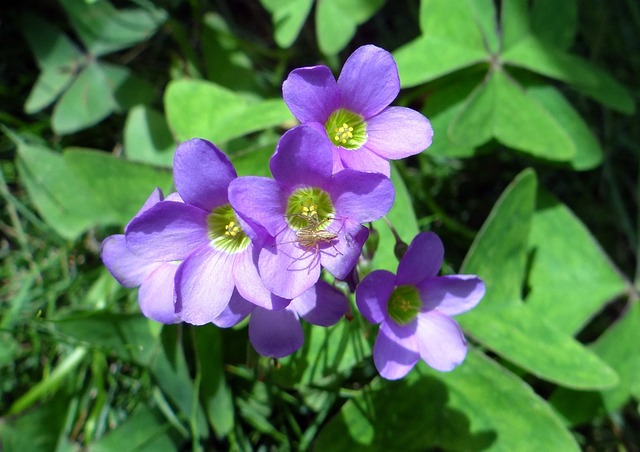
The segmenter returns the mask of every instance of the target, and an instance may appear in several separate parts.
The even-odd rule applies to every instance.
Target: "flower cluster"
[[[179,144],[174,157],[174,181],[177,192],[164,197],[157,188],[122,233],[104,239],[101,258],[114,277],[125,287],[139,287],[138,298],[142,314],[161,323],[185,322],[196,325],[211,323],[226,329],[248,318],[249,341],[260,355],[279,358],[299,350],[304,340],[300,319],[320,326],[332,326],[351,311],[346,294],[325,280],[347,280],[356,285],[358,262],[370,232],[366,225],[383,217],[392,207],[395,191],[389,176],[389,160],[417,154],[430,145],[433,133],[428,118],[408,108],[389,106],[400,90],[397,68],[390,53],[369,44],[356,50],[347,60],[337,81],[325,65],[293,70],[283,85],[284,100],[301,124],[283,134],[270,161],[271,177],[238,177],[228,157],[212,143],[198,138]],[[474,276],[437,276],[443,257],[443,245],[434,233],[418,234],[400,262],[397,275],[381,270],[373,271],[355,288],[356,304],[367,321],[382,324],[374,348],[374,363],[384,378],[402,378],[420,358],[438,370],[450,370],[464,359],[467,347],[458,325],[448,317],[477,305],[485,290],[482,281]]]

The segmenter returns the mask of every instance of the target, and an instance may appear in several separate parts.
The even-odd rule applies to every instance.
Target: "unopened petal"
[[[344,293],[324,281],[320,280],[318,283],[298,297],[292,300],[290,308],[306,321],[313,324],[321,326],[331,326],[338,322],[345,314],[348,308],[348,302]]]
[[[236,325],[247,317],[252,312],[255,307],[256,306],[249,302],[240,295],[235,289],[228,304],[225,308],[212,322],[217,326],[221,328],[228,328]]]
[[[383,322],[388,317],[387,310],[387,303],[395,287],[395,275],[389,271],[383,270],[375,270],[367,275],[356,288],[356,301],[358,308],[363,316],[371,323],[375,324]]]
[[[270,311],[256,306],[252,313],[249,322],[249,339],[254,348],[260,355],[269,357],[280,358],[292,354],[301,347],[304,341],[304,334],[297,315],[291,310],[287,309],[276,311]]]

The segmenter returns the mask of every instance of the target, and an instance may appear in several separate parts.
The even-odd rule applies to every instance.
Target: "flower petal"
[[[135,218],[139,216],[148,210],[152,207],[159,202],[163,201],[163,194],[160,188],[156,187],[152,192],[143,205],[136,214],[133,218]],[[129,225],[125,226],[125,232],[128,226]]]
[[[265,228],[270,235],[275,236],[286,224],[285,216],[286,206],[286,201],[285,196],[281,191],[280,187],[275,180],[263,177],[247,176],[235,179],[229,186],[229,200],[235,212],[249,221],[254,222]]]
[[[319,245],[320,259],[320,263],[335,277],[339,279],[345,279],[356,264],[369,234],[369,230],[365,227],[348,219],[342,221],[338,220],[331,223],[326,230],[337,234],[337,238],[329,243],[323,243]]]
[[[314,127],[301,125],[287,131],[281,138],[277,146],[276,151],[270,161],[270,168],[273,175],[280,185],[286,187],[308,186],[322,188],[326,188],[329,184],[332,173],[332,146],[326,134],[319,131]]]
[[[176,289],[176,311],[183,321],[196,325],[200,325],[211,322],[222,313],[227,306],[234,290],[234,283],[232,272],[233,256],[226,253],[217,251],[207,245],[200,248],[190,255],[179,267],[175,277]]]
[[[367,173],[346,169],[334,175],[333,180],[333,185],[330,192],[333,199],[337,217],[345,216],[359,224],[378,220],[388,213],[394,201],[395,189],[390,179],[379,173]]]
[[[249,321],[249,339],[254,348],[260,355],[269,357],[280,358],[292,354],[301,347],[304,341],[304,334],[297,315],[291,310],[287,309],[276,311],[272,311],[257,307],[253,311]]]
[[[295,232],[288,228],[278,239],[278,244],[268,243],[261,249],[258,261],[259,274],[266,288],[277,296],[287,299],[292,299],[299,296],[314,285],[318,281],[320,274],[320,261],[316,251],[303,249],[297,246]]]
[[[455,315],[468,311],[477,305],[485,293],[485,284],[480,278],[474,275],[448,275],[446,276],[429,278],[421,282],[417,287],[424,305],[424,310],[436,310],[448,316]]]
[[[363,171],[378,173],[388,177],[390,176],[390,165],[387,159],[380,156],[368,149],[366,145],[356,150],[350,150],[334,146],[334,159],[334,173],[339,171],[342,168],[348,168],[359,171]],[[340,164],[338,165],[335,160],[339,160]]]
[[[233,272],[236,288],[241,296],[253,304],[269,310],[277,310],[282,309],[289,305],[290,300],[279,297],[267,290],[262,281],[259,275],[256,262],[260,251],[251,246],[244,252],[236,254],[234,258],[233,268]]]
[[[184,260],[192,251],[210,242],[207,233],[207,212],[199,208],[187,204],[168,201],[164,201],[157,204],[140,216],[132,220],[127,229],[126,238],[128,248],[135,254],[147,259],[158,261]]]
[[[433,130],[429,121],[424,115],[412,109],[403,107],[389,107],[367,120],[367,137],[366,147],[380,156],[387,159],[400,159],[420,153],[431,145],[433,136]]]
[[[356,288],[356,304],[361,313],[370,323],[375,324],[381,323],[388,318],[387,309],[387,303],[395,287],[395,275],[389,271],[383,270],[375,270],[367,275]]]
[[[176,150],[174,157],[174,167],[173,171],[176,188],[185,202],[210,212],[214,208],[228,203],[227,190],[230,182],[237,177],[236,172],[226,155],[210,142],[206,140],[196,138],[180,144]]]
[[[375,366],[382,377],[389,380],[395,380],[404,377],[414,366],[420,358],[417,348],[417,344],[413,333],[409,334],[406,328],[393,327],[391,323],[387,322],[383,322],[380,327],[373,349],[373,354]]]
[[[178,267],[178,263],[159,263],[157,267],[145,280],[140,287],[138,294],[138,300],[141,311],[145,316],[156,321],[167,324],[178,323],[180,319],[175,312],[175,304],[174,278]]]
[[[344,293],[324,281],[320,280],[318,283],[298,297],[292,300],[290,308],[306,321],[313,324],[327,327],[335,324],[344,316],[348,308],[348,302]]]
[[[332,112],[338,108],[339,96],[336,81],[330,69],[325,66],[313,66],[293,70],[284,82],[282,88],[284,101],[297,119],[301,122],[318,122],[324,124]]]
[[[467,351],[467,345],[461,329],[456,322],[444,314],[437,311],[421,312],[417,318],[418,325],[416,333],[420,356],[428,365],[437,370],[442,371],[451,371],[458,365],[463,362]]]
[[[441,268],[444,256],[444,248],[441,240],[434,232],[421,232],[413,240],[398,265],[397,280],[398,285],[417,285],[426,279],[437,275]]]
[[[391,103],[398,95],[400,88],[400,81],[396,64],[391,54],[385,50],[372,45],[366,45],[357,49],[346,61],[337,82],[340,94],[341,106],[361,115],[366,119],[376,114]]]
[[[138,287],[143,281],[146,276],[154,270],[158,263],[140,257],[134,254],[127,248],[124,234],[117,234],[106,237],[101,244],[101,259],[114,278],[122,285],[129,288]]]
[[[228,328],[236,325],[247,317],[252,312],[255,307],[255,305],[246,300],[239,294],[237,290],[234,290],[228,305],[224,309],[221,314],[216,317],[212,322],[217,326],[221,328]]]

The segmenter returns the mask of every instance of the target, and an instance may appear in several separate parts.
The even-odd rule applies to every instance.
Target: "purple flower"
[[[387,379],[399,379],[406,375],[420,358],[437,371],[450,371],[464,360],[467,349],[466,342],[460,327],[450,316],[462,313],[476,306],[485,293],[484,281],[474,275],[461,275],[437,276],[443,260],[444,250],[442,243],[436,234],[428,232],[416,236],[398,265],[397,275],[384,270],[376,270],[365,277],[356,290],[356,303],[363,316],[371,323],[381,324],[373,351],[374,362],[381,376]]]
[[[157,262],[145,259],[134,254],[127,248],[124,234],[116,234],[105,238],[101,245],[101,257],[108,270],[121,285],[129,288],[140,287],[138,294],[138,300],[141,311],[145,316],[162,323],[176,323],[180,321],[174,310],[174,276],[179,264],[175,262]],[[156,188],[151,194],[134,218],[139,216],[150,208],[163,200],[162,190]],[[180,200],[174,195],[172,199]]]
[[[327,66],[306,67],[293,70],[283,84],[283,98],[296,118],[303,124],[311,124],[323,131],[332,144],[334,172],[344,168],[380,172],[388,176],[390,172],[388,159],[398,159],[419,153],[431,145],[433,130],[429,121],[421,114],[409,108],[388,106],[399,94],[400,84],[396,63],[389,52],[372,45],[366,45],[357,49],[346,61],[337,82]]]
[[[303,345],[304,337],[300,317],[310,323],[321,326],[332,326],[349,310],[346,295],[324,281],[319,282],[298,297],[294,298],[286,308],[279,310],[269,310],[255,305],[245,300],[235,292],[228,306],[213,322],[219,327],[226,328],[234,326],[249,315],[249,340],[256,351],[263,356],[279,358],[292,354]]]
[[[164,262],[181,261],[175,274],[176,312],[183,321],[198,325],[213,321],[226,309],[236,289],[239,296],[268,309],[283,309],[290,301],[270,294],[260,282],[254,260],[257,256],[252,240],[256,235],[255,226],[239,219],[229,204],[227,190],[231,181],[237,177],[235,170],[226,156],[210,142],[200,139],[194,139],[181,144],[177,149],[174,158],[174,182],[184,203],[165,201],[155,205],[133,220],[126,230],[126,244],[131,251],[144,259]]]
[[[269,235],[262,238],[263,244],[258,256],[258,270],[265,287],[274,294],[287,299],[298,297],[319,280],[321,265],[337,278],[344,279],[355,265],[368,235],[368,229],[361,224],[379,219],[390,210],[394,197],[394,189],[390,180],[382,174],[360,172],[347,169],[332,175],[331,146],[322,134],[312,127],[301,126],[290,130],[283,135],[270,162],[270,168],[274,178],[244,177],[232,181],[229,188],[229,198],[234,209],[244,219],[261,226]]]
[[[300,348],[304,341],[304,335],[299,319],[301,318],[310,323],[321,326],[330,326],[334,324],[347,312],[348,303],[344,294],[324,281],[318,281],[315,285],[298,297],[294,298],[289,306],[284,309],[276,311],[265,309],[257,306],[253,308],[249,322],[249,339],[255,350],[263,356],[279,358],[292,354]]]

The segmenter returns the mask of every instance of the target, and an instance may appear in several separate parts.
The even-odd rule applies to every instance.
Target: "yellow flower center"
[[[334,140],[338,145],[343,144],[347,144],[353,137],[353,127],[349,127],[348,123],[343,123],[342,127],[337,127],[334,129],[335,133]]]

